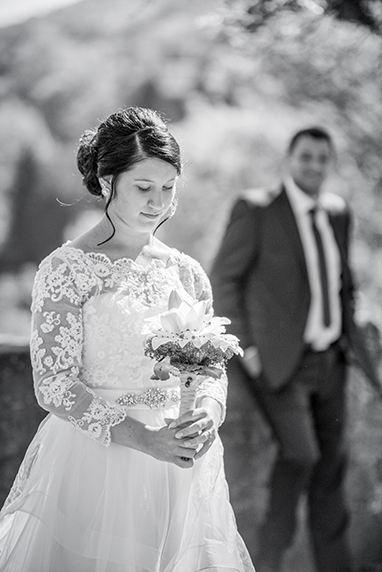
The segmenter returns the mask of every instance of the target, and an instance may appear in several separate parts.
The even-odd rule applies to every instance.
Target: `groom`
[[[346,359],[350,352],[371,380],[378,384],[377,374],[353,318],[353,281],[348,259],[350,213],[344,200],[338,196],[322,192],[321,187],[329,172],[334,153],[332,138],[322,128],[310,128],[297,132],[289,143],[288,158],[289,175],[278,189],[255,189],[244,191],[233,208],[228,226],[211,273],[215,313],[231,318],[230,332],[238,336],[245,351],[241,363],[248,382],[271,427],[278,446],[278,453],[271,476],[269,504],[259,538],[259,552],[255,561],[257,572],[277,572],[281,570],[283,554],[292,543],[296,525],[296,509],[301,494],[306,491],[308,495],[310,529],[317,572],[351,572],[351,561],[347,542],[348,514],[344,500],[343,486],[346,462],[344,447]]]

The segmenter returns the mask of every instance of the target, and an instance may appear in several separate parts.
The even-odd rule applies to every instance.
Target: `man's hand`
[[[243,366],[246,371],[251,377],[256,378],[259,376],[262,370],[262,366],[258,351],[255,346],[251,346],[244,350],[244,354],[241,360]]]

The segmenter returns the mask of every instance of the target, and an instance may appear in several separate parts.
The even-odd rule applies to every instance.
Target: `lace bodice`
[[[144,334],[145,318],[155,315],[167,309],[168,297],[172,289],[182,287],[195,299],[208,299],[212,305],[211,287],[204,271],[195,260],[174,250],[166,261],[156,257],[147,246],[137,259],[122,258],[112,262],[105,254],[86,252],[64,244],[42,261],[36,276],[32,297],[31,356],[36,395],[39,403],[43,408],[68,421],[91,437],[106,445],[110,444],[110,428],[123,420],[127,413],[125,408],[105,400],[97,394],[97,389],[145,390],[151,387],[173,387],[179,382],[172,376],[168,382],[151,380],[153,361],[144,356]],[[207,395],[217,399],[224,409],[226,394],[226,379],[218,380],[206,380],[197,388],[200,396]]]

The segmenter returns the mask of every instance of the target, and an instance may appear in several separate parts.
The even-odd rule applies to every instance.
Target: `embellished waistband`
[[[132,393],[126,393],[115,400],[119,405],[130,406],[141,404],[147,405],[151,408],[157,408],[164,407],[169,402],[176,403],[180,401],[179,391],[172,389],[150,388],[140,394]]]
[[[141,406],[143,405],[152,408],[163,408],[168,405],[172,406],[180,401],[180,393],[179,389],[173,388],[163,388],[151,387],[144,391],[128,392],[124,392],[121,390],[103,389],[97,388],[96,392],[107,400],[111,400],[120,405],[128,407]]]

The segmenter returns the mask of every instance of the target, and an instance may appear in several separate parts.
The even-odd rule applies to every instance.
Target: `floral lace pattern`
[[[110,306],[116,301],[105,295],[106,301],[99,303],[90,301],[84,308],[84,323],[85,339],[92,339],[93,344],[85,344],[83,353],[84,359],[82,374],[83,380],[91,387],[105,387],[122,388],[124,380],[128,377],[130,387],[138,387],[142,380],[141,366],[142,362],[142,348],[141,331],[143,327],[144,311],[140,308],[131,309],[127,311],[121,304],[113,304],[111,313]]]
[[[117,425],[119,423],[125,418],[126,414],[122,411],[101,398],[87,387],[87,392],[93,396],[93,400],[88,408],[83,414],[81,418],[75,418],[71,416],[68,416],[68,420],[77,428],[89,436],[107,446],[111,443],[110,432],[110,427]]]
[[[86,253],[79,249],[64,245],[43,260],[36,276],[32,298],[31,358],[37,399],[43,408],[68,421],[85,434],[107,446],[110,442],[110,428],[126,418],[126,409],[116,403],[109,403],[90,388],[109,388],[146,389],[154,386],[150,376],[152,365],[143,352],[143,326],[145,317],[163,311],[167,305],[168,295],[172,289],[181,286],[195,299],[207,299],[212,304],[211,288],[207,277],[199,264],[191,258],[174,250],[167,261],[157,258],[147,258],[142,265],[126,257],[113,262],[103,253]],[[218,400],[224,409],[226,394],[226,380],[206,380],[198,390],[198,396],[208,395]]]
[[[220,420],[220,425],[224,422],[226,411],[225,402],[226,404],[227,389],[228,383],[227,376],[223,375],[220,379],[216,379],[212,383],[210,379],[203,380],[199,385],[196,390],[196,401],[205,396],[211,397],[218,401],[222,407],[222,412]]]

